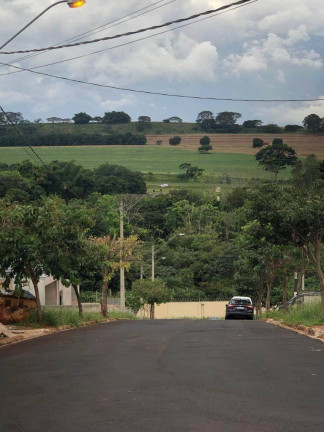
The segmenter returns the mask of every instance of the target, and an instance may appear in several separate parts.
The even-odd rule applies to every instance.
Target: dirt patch
[[[291,330],[303,335],[319,340],[323,342],[324,342],[324,325],[320,325],[309,327],[301,325],[293,325],[283,324],[282,322],[271,319],[266,319],[266,322],[279,326],[288,330]]]
[[[271,144],[274,138],[282,138],[284,143],[292,147],[296,150],[297,155],[301,157],[310,154],[314,154],[320,158],[324,158],[324,135],[288,134],[206,134],[202,133],[200,134],[178,134],[182,139],[181,144],[175,147],[180,149],[197,150],[200,145],[199,141],[202,136],[208,135],[211,141],[213,148],[212,152],[217,153],[225,153],[256,154],[259,150],[252,147],[253,138],[260,138],[266,143]],[[168,140],[176,134],[167,135],[147,135],[147,145],[157,146],[157,141],[162,141],[161,147],[171,147]]]

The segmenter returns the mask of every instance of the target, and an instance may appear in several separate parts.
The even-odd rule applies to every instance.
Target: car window
[[[250,305],[251,303],[251,301],[246,299],[232,299],[230,302],[230,304],[235,305]]]

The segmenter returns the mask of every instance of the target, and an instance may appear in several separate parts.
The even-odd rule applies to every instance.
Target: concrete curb
[[[278,321],[271,319],[264,320],[268,323],[279,326],[286,329],[309,337],[313,339],[315,339],[324,343],[324,332],[323,330],[319,330],[315,328],[302,325],[297,325],[284,324],[280,321]]]
[[[0,338],[0,349],[3,347],[20,342],[51,334],[57,333],[70,330],[75,330],[86,327],[96,325],[112,322],[124,320],[128,320],[129,319],[107,318],[108,319],[103,319],[99,321],[88,321],[83,323],[78,327],[71,326],[67,325],[54,328],[52,327],[50,328],[32,329],[12,330],[13,336],[11,337]]]

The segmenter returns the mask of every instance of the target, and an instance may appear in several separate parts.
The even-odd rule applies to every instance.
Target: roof
[[[251,300],[251,298],[249,297],[239,296],[235,296],[231,298],[234,299],[240,299],[247,300]]]

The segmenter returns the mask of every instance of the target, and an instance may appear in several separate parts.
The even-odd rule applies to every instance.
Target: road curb
[[[76,330],[78,329],[95,325],[104,324],[109,322],[113,322],[122,320],[126,320],[128,319],[109,318],[103,319],[99,321],[88,321],[81,324],[80,326],[76,327],[68,325],[61,326],[56,328],[53,327],[36,329],[21,330],[22,334],[15,334],[11,337],[0,338],[0,349],[9,345],[14,344],[28,340],[33,339],[51,334],[53,334],[71,330]],[[18,329],[17,332],[20,332]]]
[[[275,320],[271,319],[266,319],[265,322],[275,325],[279,326],[288,330],[296,332],[296,333],[304,335],[322,342],[324,343],[324,332],[315,328],[302,325],[298,324],[293,325],[291,324],[285,324],[280,321]]]

